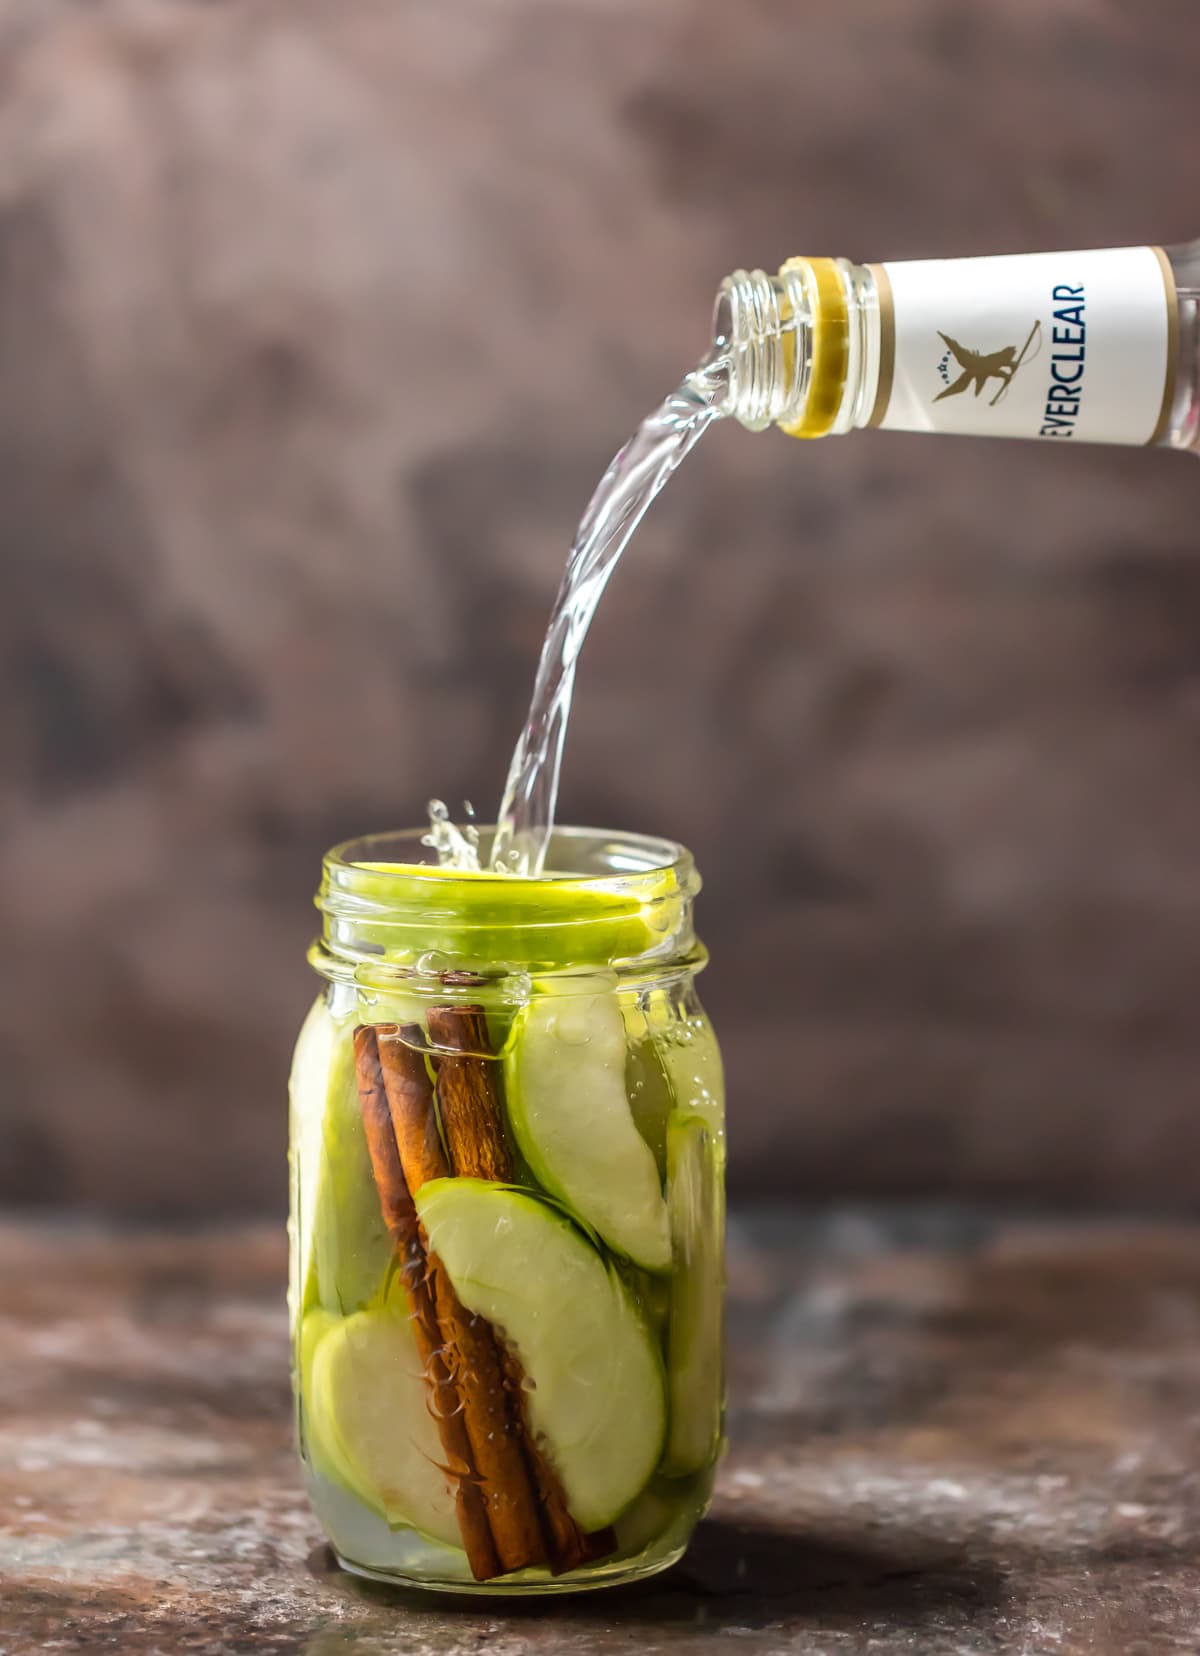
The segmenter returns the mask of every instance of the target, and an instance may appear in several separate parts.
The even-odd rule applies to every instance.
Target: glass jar
[[[693,981],[707,958],[691,927],[699,880],[688,852],[666,841],[566,828],[553,834],[546,876],[532,879],[438,867],[417,832],[361,838],[327,854],[318,902],[324,925],[309,959],[326,982],[300,1033],[291,1074],[291,1312],[298,1439],[313,1505],[344,1567],[360,1574],[453,1592],[549,1593],[628,1582],[678,1560],[709,1500],[722,1437],[723,1093],[719,1051]]]

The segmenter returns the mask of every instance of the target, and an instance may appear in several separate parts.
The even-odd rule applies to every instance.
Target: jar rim
[[[550,872],[536,877],[441,867],[431,849],[421,844],[427,828],[372,834],[339,843],[326,853],[316,905],[323,915],[323,932],[310,957],[323,975],[341,977],[422,976],[468,971],[496,977],[515,970],[540,973],[699,960],[690,911],[701,882],[690,852],[679,843],[655,836],[579,827],[555,828],[549,847]],[[481,860],[485,862],[494,826],[480,827]]]
[[[398,880],[430,879],[442,884],[460,878],[475,885],[483,880],[512,887],[517,880],[525,887],[569,881],[602,888],[641,874],[652,875],[675,872],[683,883],[699,882],[691,852],[680,843],[660,836],[581,826],[558,826],[551,831],[549,860],[557,864],[538,876],[518,876],[483,865],[479,870],[448,869],[440,866],[423,842],[430,830],[428,825],[361,835],[341,842],[326,852],[323,861],[326,870],[372,868],[372,872],[385,872],[376,865],[391,862]],[[578,865],[592,848],[593,854],[609,853],[611,865],[606,872],[593,872],[583,866],[560,866],[554,851],[570,846]],[[480,844],[486,851],[496,830],[496,824],[479,825]],[[385,851],[403,846],[418,853],[410,858],[384,855]]]

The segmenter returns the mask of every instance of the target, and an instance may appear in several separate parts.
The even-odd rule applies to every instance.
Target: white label
[[[881,403],[888,390],[888,287],[894,324],[891,386],[875,423],[898,429],[1129,444],[1149,443],[1165,414],[1175,298],[1164,263],[1155,248],[1142,248],[892,263],[881,266]]]

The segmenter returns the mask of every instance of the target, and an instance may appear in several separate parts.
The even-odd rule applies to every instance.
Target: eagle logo
[[[980,352],[963,345],[940,329],[938,335],[947,348],[937,365],[945,387],[932,399],[935,403],[962,394],[973,387],[976,399],[980,396],[991,379],[999,380],[999,387],[989,399],[989,406],[995,406],[1007,392],[1016,374],[1023,364],[1035,356],[1040,348],[1041,322],[1035,322],[1022,346],[1009,345],[989,353]],[[950,378],[952,360],[961,371],[955,379]]]

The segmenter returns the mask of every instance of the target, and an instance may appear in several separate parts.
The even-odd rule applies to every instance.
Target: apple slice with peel
[[[521,1150],[536,1180],[615,1250],[649,1271],[664,1272],[671,1267],[671,1247],[667,1214],[654,1154],[636,1126],[626,1091],[626,1031],[618,996],[608,990],[597,994],[541,995],[524,1007],[515,1020],[506,1055],[506,1090],[510,1121]]]
[[[676,1264],[668,1322],[668,1366],[669,1426],[663,1470],[673,1476],[693,1472],[713,1460],[720,1437],[722,1402],[723,1221],[720,1174],[711,1127],[701,1116],[673,1115],[667,1129],[668,1203]]]
[[[344,1481],[335,1447],[328,1439],[328,1410],[313,1412],[312,1359],[324,1336],[340,1319],[318,1306],[313,1306],[304,1313],[296,1343],[296,1359],[301,1377],[300,1394],[303,1400],[302,1423],[302,1445],[304,1457],[311,1467],[324,1477],[340,1483]]]
[[[390,1304],[339,1319],[317,1309],[304,1320],[314,1322],[312,1349],[303,1356],[307,1366],[307,1434],[310,1457],[316,1469],[335,1479],[394,1525],[405,1524],[451,1546],[462,1546],[453,1494],[442,1466],[444,1451],[428,1405],[428,1392],[418,1348],[406,1308]]]
[[[289,1303],[294,1328],[302,1312],[320,1299],[313,1262],[316,1214],[323,1162],[322,1141],[333,1074],[342,1065],[334,1060],[338,1044],[338,1028],[322,994],[313,1001],[297,1038],[289,1077],[291,1199],[294,1259]],[[348,1039],[345,1050],[351,1051]]]
[[[334,1020],[321,997],[311,1008],[297,1041],[290,1079],[292,1127],[293,1208],[298,1265],[294,1280],[299,1304],[292,1307],[294,1315],[319,1305],[329,1312],[347,1312],[360,1308],[378,1295],[393,1251],[376,1195],[358,1098],[353,1049],[354,1019]]]
[[[582,875],[549,874],[535,879],[514,878],[508,873],[367,860],[338,869],[338,890],[361,901],[361,911],[355,919],[355,932],[362,942],[377,945],[384,959],[396,965],[410,962],[418,952],[403,941],[406,931],[389,918],[372,919],[381,904],[393,910],[421,913],[419,953],[435,949],[464,966],[498,962],[541,969],[566,962],[607,966],[659,945],[691,890],[687,869],[673,866],[632,870],[630,880],[608,881]]]
[[[353,1040],[356,1016],[333,1018],[322,995],[313,1003],[297,1041],[291,1071],[293,1205],[297,1267],[294,1275],[295,1315],[319,1305],[331,1313],[348,1314],[377,1300],[394,1250],[380,1208],[363,1126],[356,1079]],[[420,1001],[391,998],[358,1009],[373,1021],[412,1021],[421,1014]]]
[[[415,1199],[431,1250],[438,1256],[465,1308],[489,1320],[518,1357],[529,1387],[526,1402],[530,1427],[558,1471],[572,1516],[586,1532],[609,1525],[638,1496],[659,1461],[666,1424],[662,1361],[644,1320],[617,1273],[564,1214],[533,1196],[479,1180],[451,1178],[427,1183]]]
[[[666,1066],[653,1038],[648,1033],[628,1041],[625,1078],[626,1092],[632,1117],[640,1134],[651,1150],[661,1180],[666,1174],[666,1136],[668,1120],[675,1103],[674,1093]]]

